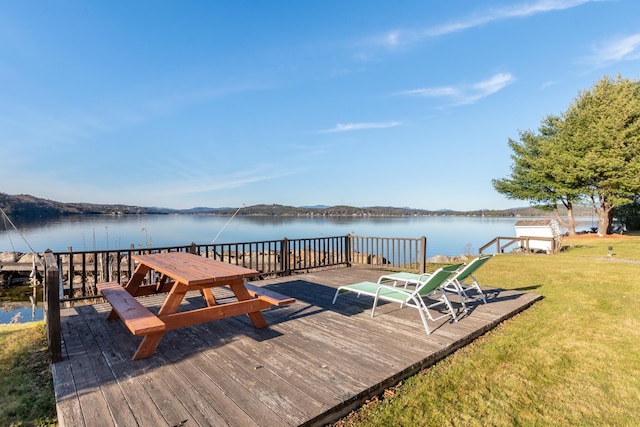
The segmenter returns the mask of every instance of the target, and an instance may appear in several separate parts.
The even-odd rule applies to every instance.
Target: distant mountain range
[[[151,207],[81,203],[65,203],[39,198],[29,195],[10,195],[0,192],[0,207],[12,220],[33,220],[70,215],[107,215],[161,214],[220,215],[233,215],[237,210],[239,215],[248,216],[365,216],[419,216],[452,215],[503,217],[521,216],[525,217],[549,215],[547,213],[535,208],[527,207],[499,210],[483,210],[465,211],[443,210],[433,211],[403,207],[378,206],[368,207],[336,206],[318,205],[297,207],[274,204],[263,204],[243,207],[238,211],[237,207],[222,207],[218,208],[198,207],[187,209],[173,209],[157,207]],[[590,215],[590,210],[584,215]]]

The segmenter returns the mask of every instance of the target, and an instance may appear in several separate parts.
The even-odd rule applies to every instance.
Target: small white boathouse
[[[542,251],[551,253],[561,247],[562,234],[561,227],[555,219],[528,219],[526,220],[520,220],[515,223],[516,236],[520,238],[527,238],[529,251]],[[546,238],[543,240],[536,240],[531,238],[533,237],[541,237]]]

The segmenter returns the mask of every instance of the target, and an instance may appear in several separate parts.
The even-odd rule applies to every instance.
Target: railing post
[[[422,274],[426,273],[426,265],[427,239],[425,236],[421,236],[423,237],[420,237],[421,250],[420,257],[419,273]]]
[[[291,275],[290,264],[290,254],[289,241],[285,236],[281,242],[281,269],[284,275]]]
[[[75,274],[74,267],[74,258],[72,246],[67,247],[68,270],[68,274],[67,276],[69,283],[69,295],[70,297],[74,295],[74,286],[73,279]],[[64,261],[62,257],[61,259],[62,263],[60,267],[62,273],[63,278],[64,276]]]
[[[52,364],[62,360],[61,343],[60,295],[60,273],[54,256],[51,250],[47,249],[44,254],[45,267],[44,284],[45,288],[44,295],[46,299],[45,309],[46,311],[45,319],[49,351]]]
[[[351,234],[349,234],[345,236],[345,249],[346,253],[345,258],[347,266],[350,267],[352,266],[352,238]]]

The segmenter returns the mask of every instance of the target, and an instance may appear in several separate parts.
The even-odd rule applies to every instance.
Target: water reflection
[[[5,302],[0,304],[0,324],[24,323],[29,322],[42,320],[44,317],[44,311],[41,303],[39,304],[34,302],[28,303],[23,302],[19,303],[11,302]]]

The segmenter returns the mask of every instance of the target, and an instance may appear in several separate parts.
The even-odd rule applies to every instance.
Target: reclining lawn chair
[[[408,287],[424,281],[432,274],[430,273],[423,273],[421,274],[405,272],[397,272],[383,275],[379,278],[378,283],[383,284],[387,284],[392,283],[393,286],[398,286],[402,285],[405,289]],[[465,303],[468,298],[454,281],[455,275],[453,276],[444,287],[445,290],[452,291],[457,293],[461,304],[465,313],[469,311]],[[457,274],[460,269],[464,264],[462,262],[444,267],[445,270],[453,272]]]
[[[479,268],[490,259],[493,255],[486,255],[474,259],[469,263],[460,268],[463,264],[455,264],[444,268],[449,269],[453,267],[457,269],[456,273],[443,288],[448,291],[457,293],[464,310],[466,313],[468,310],[465,302],[474,300],[478,298],[483,300],[483,304],[487,302],[484,294],[473,274]],[[429,275],[428,273],[419,274],[404,272],[399,272],[381,276],[378,282],[383,283],[390,281],[394,281],[394,287],[400,282],[404,282],[405,289],[409,285],[426,279]],[[467,292],[472,289],[476,291],[477,296],[471,298]],[[467,278],[471,279],[473,283],[464,283]]]
[[[415,290],[413,290],[371,282],[361,282],[342,286],[337,289],[332,302],[335,303],[339,293],[350,292],[358,293],[358,296],[363,295],[374,297],[374,301],[372,309],[371,316],[373,317],[379,300],[400,303],[401,307],[405,306],[418,309],[421,319],[427,334],[431,333],[428,325],[427,320],[436,321],[447,316],[451,316],[456,323],[457,321],[457,316],[443,288],[446,284],[453,271],[442,268],[428,276],[423,282],[417,282]],[[444,305],[448,308],[448,312],[437,317],[432,316],[430,309]],[[430,304],[424,300],[428,298],[436,301]]]
[[[486,297],[477,280],[473,275],[473,273],[488,261],[493,255],[486,255],[474,259],[456,273],[449,283],[446,284],[444,288],[447,290],[452,291],[464,296],[467,301],[478,298],[482,299],[483,303],[487,303]],[[467,292],[472,289],[478,294],[472,299]],[[469,278],[473,281],[470,283],[465,283],[466,278]]]

